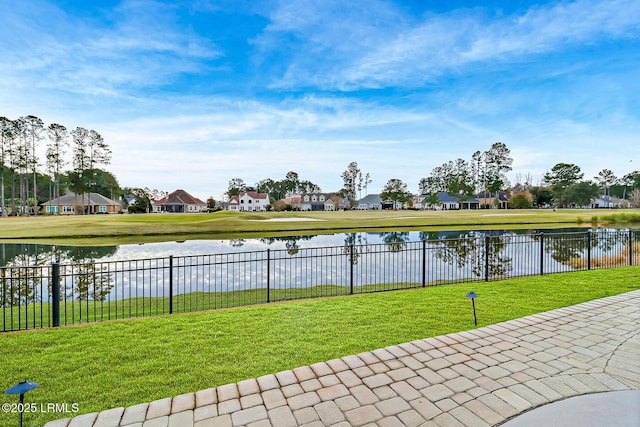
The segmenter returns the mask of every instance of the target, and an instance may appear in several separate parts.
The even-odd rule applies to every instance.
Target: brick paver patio
[[[493,426],[538,406],[577,395],[622,390],[640,390],[640,290],[464,332],[421,340],[319,363],[253,379],[143,404],[49,422],[46,427],[127,427],[300,426]]]

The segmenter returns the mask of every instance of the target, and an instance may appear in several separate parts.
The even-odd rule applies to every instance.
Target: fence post
[[[426,240],[423,239],[422,242],[422,288],[426,287]]]
[[[490,240],[489,236],[485,236],[484,246],[485,254],[485,267],[484,278],[485,282],[489,282],[489,254]]]
[[[170,255],[169,258],[169,314],[173,314],[173,255]]]
[[[629,228],[628,233],[628,237],[629,241],[628,245],[629,261],[629,266],[633,266],[633,230]]]
[[[353,243],[351,243],[350,248],[350,294],[354,293],[354,264],[354,252],[355,248]]]
[[[271,302],[270,301],[270,250],[268,247],[267,252],[267,303]]]
[[[52,296],[51,300],[52,308],[52,324],[54,328],[60,326],[60,265],[57,261],[52,264],[52,284],[51,288]]]
[[[540,275],[544,275],[544,233],[540,233]]]
[[[591,231],[587,231],[587,269],[590,270],[591,270],[591,242],[592,240]]]

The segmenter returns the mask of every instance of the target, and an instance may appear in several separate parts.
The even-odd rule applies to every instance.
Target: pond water
[[[459,239],[527,235],[542,233],[553,235],[567,233],[585,233],[589,228],[563,228],[547,230],[530,229],[526,230],[485,230],[443,231],[369,232],[328,234],[225,240],[194,240],[108,246],[69,246],[42,244],[24,244],[0,243],[0,266],[39,264],[58,259],[62,262],[110,261],[133,260],[167,257],[263,251],[267,249],[278,250],[286,250],[293,256],[299,249],[333,247],[356,245],[379,244],[395,245],[423,240],[434,241],[449,239]],[[603,232],[609,229],[590,229],[595,232]]]

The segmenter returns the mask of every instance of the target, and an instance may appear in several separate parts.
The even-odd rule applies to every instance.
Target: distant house
[[[603,195],[598,198],[591,200],[591,208],[621,208],[623,205],[623,200],[618,198],[607,195]]]
[[[363,198],[358,201],[357,208],[359,210],[381,210],[383,203],[381,198],[379,194],[369,194]]]
[[[332,193],[305,193],[295,198],[295,204],[292,205],[301,211],[334,211],[345,208],[350,206],[348,201]]]
[[[244,212],[266,211],[266,207],[270,204],[269,196],[268,193],[251,192],[240,192],[239,195],[230,197],[227,206],[227,210],[233,211]]]
[[[50,214],[73,215],[77,214],[116,213],[122,211],[122,205],[98,193],[89,193],[82,195],[78,195],[72,192],[69,192],[60,197],[44,203],[42,205],[46,213]]]
[[[500,191],[496,193],[488,192],[482,192],[477,194],[476,197],[481,207],[486,206],[493,208],[503,209],[507,209],[510,199],[510,195],[504,191]],[[497,199],[498,203],[495,203]]]
[[[424,209],[428,208],[427,204],[424,200],[429,196],[423,195],[414,195],[411,200],[411,201],[413,208],[421,210]]]
[[[152,201],[152,211],[155,213],[161,213],[165,212],[172,213],[188,213],[207,212],[207,206],[205,202],[191,195],[184,190],[179,189],[169,194],[168,196],[156,201]]]
[[[469,198],[462,200],[457,196],[452,195],[446,192],[441,191],[437,193],[438,199],[438,203],[435,209],[449,210],[468,209],[479,209],[479,201],[475,198]]]

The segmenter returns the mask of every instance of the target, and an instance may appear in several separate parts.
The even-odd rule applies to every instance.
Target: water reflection
[[[0,266],[9,266],[13,265],[17,262],[27,265],[38,265],[50,263],[57,259],[61,262],[81,262],[85,260],[92,260],[105,258],[114,255],[119,248],[115,246],[66,246],[39,244],[12,244],[2,243],[0,246]]]
[[[399,252],[403,250],[409,240],[409,232],[387,232],[385,233],[381,233],[382,241],[387,245],[389,252]]]
[[[487,280],[590,268],[611,267],[640,263],[640,232],[624,230],[598,230],[575,233],[529,233],[506,231],[471,231],[350,233],[337,235],[308,235],[220,241],[195,241],[100,247],[73,247],[27,244],[0,244],[0,252],[5,268],[0,271],[0,306],[7,307],[33,302],[49,301],[50,264],[56,260],[61,264],[62,295],[65,300],[106,301],[140,297],[143,304],[151,298],[173,295],[227,295],[238,290],[262,291],[269,288],[274,291],[331,286],[337,289],[347,287],[375,288],[395,285],[410,286],[426,283],[447,283],[465,280]]]
[[[62,289],[65,299],[90,300],[102,301],[108,296],[114,286],[113,279],[106,271],[104,267],[96,266],[95,260],[103,259],[116,253],[118,247],[61,247],[53,245],[31,244],[0,244],[0,261],[5,268],[0,279],[0,297],[2,301],[1,306],[8,306],[30,302],[46,302],[51,291],[49,280],[49,266],[56,261],[64,266],[63,274],[74,278],[73,285]]]
[[[467,267],[476,278],[484,277],[488,279],[494,279],[502,277],[507,277],[512,269],[512,257],[505,252],[505,248],[511,243],[511,236],[505,232],[502,236],[489,237],[475,231],[450,233],[445,238],[433,239],[432,242],[435,246],[434,257],[446,264],[453,265],[460,269]]]
[[[566,264],[577,258],[584,257],[589,247],[600,252],[609,252],[621,249],[629,235],[627,230],[593,230],[588,241],[584,238],[585,229],[546,230],[543,237],[535,230],[489,230],[345,233],[330,235],[279,236],[256,239],[206,240],[196,240],[114,246],[58,246],[38,244],[0,244],[0,266],[25,265],[35,266],[48,264],[57,258],[62,263],[83,263],[92,261],[132,260],[176,256],[214,254],[283,249],[291,256],[297,256],[302,249],[340,246],[344,254],[350,255],[356,264],[362,255],[362,247],[371,244],[384,244],[390,253],[405,251],[409,242],[426,241],[438,247],[437,258],[442,261],[460,267],[470,266],[475,275],[481,270],[476,266],[482,264],[488,255],[490,267],[489,276],[501,276],[509,267],[510,257],[503,253],[513,237],[522,236],[535,242],[544,239],[544,249],[554,261]],[[491,243],[488,250],[478,246],[478,241],[488,237]]]
[[[316,235],[304,235],[300,236],[292,236],[276,237],[262,238],[258,240],[267,245],[272,245],[277,242],[284,242],[286,248],[289,255],[293,256],[299,252],[300,246],[300,241],[307,241],[313,239]]]

